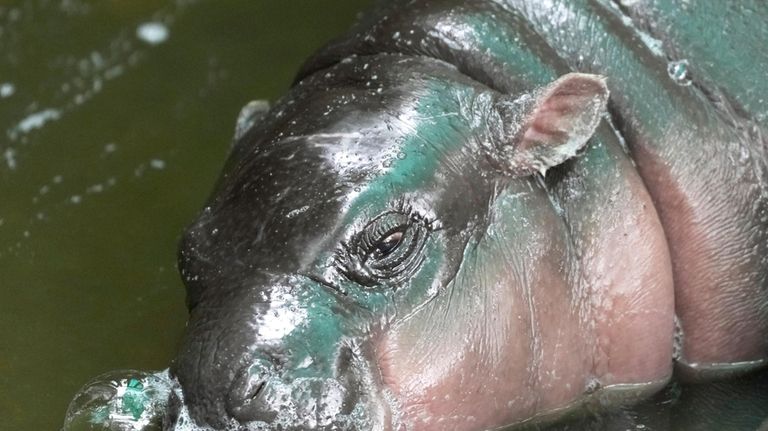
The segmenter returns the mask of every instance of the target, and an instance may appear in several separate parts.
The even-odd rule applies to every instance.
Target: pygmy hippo
[[[768,362],[768,124],[768,8],[759,0],[735,3],[688,0],[388,0],[364,15],[347,35],[326,46],[305,63],[289,93],[269,109],[264,103],[251,103],[241,113],[230,158],[208,204],[182,237],[179,265],[187,290],[189,321],[180,352],[162,379],[162,429],[476,431],[550,420],[582,406],[629,403],[657,392],[674,374],[695,382],[757,371]]]

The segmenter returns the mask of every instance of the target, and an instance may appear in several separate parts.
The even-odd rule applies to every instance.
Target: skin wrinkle
[[[539,368],[541,352],[538,345],[539,341],[537,337],[537,323],[535,319],[532,294],[529,289],[531,285],[529,280],[527,266],[523,265],[520,273],[520,278],[521,284],[525,290],[522,300],[527,306],[529,316],[529,338],[531,343],[530,348],[531,352],[529,361],[526,367],[529,375],[529,384],[536,395],[533,402],[533,411],[539,411],[540,397],[539,392],[534,390],[540,385],[541,374]]]

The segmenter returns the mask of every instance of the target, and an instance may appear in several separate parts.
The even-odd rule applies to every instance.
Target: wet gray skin
[[[709,18],[718,11],[702,1],[703,15],[678,18],[666,3],[636,2],[631,7],[600,1],[542,2],[471,0],[385,2],[352,30],[308,61],[291,91],[267,111],[258,103],[245,110],[227,166],[207,206],[185,234],[180,247],[180,269],[186,285],[190,318],[182,346],[170,369],[170,394],[162,422],[165,429],[235,429],[482,430],[556,419],[580,407],[626,404],[658,392],[671,379],[674,362],[684,379],[702,380],[747,374],[763,366],[768,356],[767,242],[765,124],[764,83],[739,78],[720,85],[716,54],[692,48],[691,60],[681,61],[692,30],[660,22]],[[753,69],[765,70],[765,56],[749,33],[726,33],[732,42],[757,47]],[[767,17],[763,6],[748,4],[743,11]]]

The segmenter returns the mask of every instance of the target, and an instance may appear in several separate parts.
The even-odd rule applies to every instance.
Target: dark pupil
[[[386,256],[396,249],[402,240],[403,236],[403,232],[394,232],[382,240],[377,243],[376,249],[380,256]]]

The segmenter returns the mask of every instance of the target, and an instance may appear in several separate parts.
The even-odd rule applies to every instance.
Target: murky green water
[[[321,44],[346,28],[368,0],[282,1],[252,0],[128,0],[124,1],[30,0],[0,2],[0,430],[58,430],[70,399],[81,385],[99,373],[118,368],[165,369],[175,350],[186,319],[183,289],[175,267],[176,243],[181,231],[193,218],[211,188],[226,155],[237,112],[250,98],[276,99],[286,89],[300,63]]]

